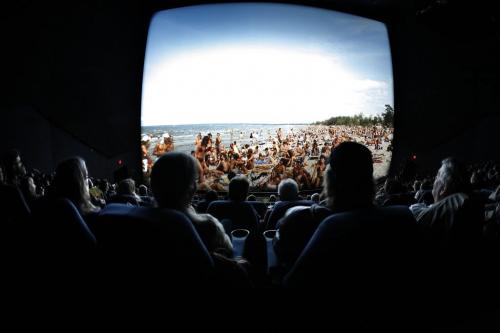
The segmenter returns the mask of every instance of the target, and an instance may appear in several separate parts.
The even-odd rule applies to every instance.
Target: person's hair
[[[440,168],[436,176],[433,188],[433,194],[435,201],[437,201],[451,194],[462,192],[470,192],[470,184],[468,174],[466,168],[453,157],[450,157],[443,160]]]
[[[433,183],[431,179],[425,179],[421,182],[420,189],[421,190],[423,191],[428,190],[432,190],[433,184]]]
[[[168,152],[158,159],[153,166],[151,174],[151,188],[154,196],[159,206],[163,208],[169,208],[182,210],[189,205],[196,190],[196,180],[198,173],[196,162],[192,156],[178,152]]]
[[[118,183],[117,192],[118,195],[135,195],[135,182],[132,178],[129,178],[122,180]]]
[[[270,194],[269,201],[271,203],[275,203],[277,200],[276,196],[273,194],[271,196]]]
[[[148,189],[146,185],[142,184],[138,187],[139,195],[144,196],[149,196],[148,191]]]
[[[387,194],[396,194],[404,192],[404,189],[401,183],[398,179],[390,177],[388,177],[385,182],[384,187],[384,192]]]
[[[373,174],[373,164],[372,155],[369,149],[365,146],[361,144],[353,142],[343,142],[332,150],[329,160],[329,164],[325,172],[324,179],[324,190],[328,199],[328,205],[335,209],[347,210],[365,207],[372,205],[375,192]]]
[[[218,195],[216,191],[214,190],[210,190],[206,192],[205,195],[204,199],[209,202],[214,201],[218,199]]]
[[[3,166],[3,172],[4,182],[9,183],[16,183],[18,177],[21,176],[20,171],[15,164],[17,158],[20,158],[20,153],[17,149],[12,149],[5,152],[2,157],[1,163]]]
[[[299,190],[296,181],[290,178],[288,178],[281,181],[278,186],[278,194],[280,198],[280,200],[285,201],[287,201],[296,200],[298,196],[298,192]]]
[[[93,211],[98,209],[91,202],[90,198],[88,182],[87,180],[88,176],[86,165],[84,160],[80,157],[73,157],[60,162],[56,168],[53,183],[54,194],[57,196],[66,198],[73,202],[78,209],[83,213]]]
[[[15,160],[19,157],[20,157],[20,153],[19,151],[15,149],[12,149],[5,152],[2,157],[2,164],[3,164],[5,168],[7,168],[14,163]]]
[[[311,201],[316,202],[314,203],[319,203],[320,201],[320,195],[319,193],[315,193],[311,195]]]
[[[246,198],[248,194],[249,186],[250,185],[248,179],[245,177],[240,175],[231,179],[230,183],[229,184],[229,191],[228,195],[230,200],[235,201],[245,201]]]
[[[36,195],[36,184],[34,189],[30,186],[32,181],[34,185],[34,178],[30,176],[26,176],[21,179],[20,184],[19,186],[21,191],[25,198],[26,199],[32,199],[37,196]],[[34,192],[31,191],[35,190],[34,191]]]
[[[255,195],[252,194],[248,196],[246,200],[249,201],[256,201],[256,199]]]
[[[413,191],[416,192],[420,189],[422,182],[418,180],[415,180],[412,187]]]

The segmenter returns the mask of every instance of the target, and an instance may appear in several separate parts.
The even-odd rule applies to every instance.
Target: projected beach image
[[[247,176],[253,191],[276,191],[280,180],[294,178],[302,190],[320,189],[331,150],[343,141],[355,141],[364,144],[373,152],[375,178],[387,174],[391,158],[394,114],[391,58],[386,28],[382,23],[355,16],[309,7],[274,4],[219,4],[179,8],[159,12],[153,18],[149,31],[144,70],[142,108],[142,136],[143,172],[147,178],[156,159],[172,150],[190,154],[197,160],[199,172],[198,189],[205,190],[227,191],[230,179],[236,175]]]

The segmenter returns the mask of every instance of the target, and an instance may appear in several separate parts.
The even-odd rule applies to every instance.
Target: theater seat
[[[130,195],[118,195],[111,197],[108,201],[108,203],[116,203],[127,204],[127,203],[135,206],[139,206],[140,204],[139,199],[138,201],[137,197]]]
[[[185,215],[174,210],[132,206],[121,204],[110,204],[101,211],[95,222],[94,229],[98,242],[99,257],[102,265],[101,270],[106,276],[121,279],[133,279],[132,283],[158,283],[165,286],[202,286],[208,284],[213,272],[213,261],[192,224]]]
[[[269,218],[265,226],[265,230],[272,230],[276,229],[277,222],[283,217],[288,209],[293,207],[300,206],[310,206],[315,202],[308,200],[298,200],[294,201],[280,201],[275,204],[272,210],[269,215]]]
[[[212,215],[220,221],[226,220],[230,220],[231,229],[228,233],[237,229],[247,229],[250,233],[245,243],[243,257],[250,262],[254,270],[258,272],[257,274],[265,274],[266,264],[266,258],[265,241],[263,236],[259,231],[259,219],[257,214],[250,202],[221,201],[219,200],[211,203],[208,208],[207,213]],[[225,229],[228,224],[226,222]]]
[[[52,290],[68,284],[75,286],[82,285],[95,278],[95,262],[96,240],[77,209],[71,201],[64,198],[50,199],[44,198],[34,202],[31,217],[18,227],[15,237],[15,244],[8,253],[7,260],[3,262],[3,268],[14,285],[30,286],[30,288]]]
[[[246,202],[250,203],[257,213],[260,219],[263,219],[267,210],[267,206],[264,202],[254,201],[248,201]]]
[[[86,223],[73,203],[69,200],[65,198],[45,198],[34,202],[31,221],[27,227],[32,241],[31,247],[36,246],[34,250],[43,252],[50,251],[52,256],[56,251],[61,257],[69,253],[67,252],[78,253],[91,252],[96,246],[96,241],[95,237],[88,227]]]
[[[213,202],[208,206],[207,213],[212,215],[219,220],[228,219],[232,220],[232,230],[239,229],[245,229],[249,230],[251,234],[255,234],[258,230],[259,222],[258,215],[251,203],[247,202],[226,201],[218,200]]]
[[[394,194],[390,195],[388,199],[387,199],[383,202],[382,206],[390,206],[401,205],[409,207],[411,205],[415,203],[416,203],[416,201],[411,193],[397,193],[399,194]]]
[[[8,222],[9,223],[22,221],[26,221],[30,214],[30,209],[27,204],[21,192],[17,187],[8,185],[0,184],[0,212],[3,223]]]
[[[401,206],[372,208],[335,214],[331,215],[322,222],[292,269],[285,278],[284,282],[287,287],[295,287],[318,288],[326,290],[334,290],[354,296],[354,294],[382,291],[386,297],[399,283],[407,284],[412,276],[409,272],[416,267],[414,260],[419,250],[420,240],[416,222],[407,207]]]

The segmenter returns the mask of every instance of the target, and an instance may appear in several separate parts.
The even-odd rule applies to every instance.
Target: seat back
[[[102,270],[110,276],[115,276],[122,279],[128,276],[139,277],[139,281],[154,281],[168,285],[206,285],[213,274],[213,262],[207,250],[191,222],[184,214],[173,210],[143,207],[120,204],[110,204],[103,209],[99,215],[95,224],[94,229],[98,242],[98,249],[103,264]]]
[[[31,241],[30,247],[36,247],[32,249],[40,252],[49,251],[53,254],[58,253],[63,256],[70,252],[74,253],[92,251],[96,246],[96,239],[94,235],[90,230],[75,205],[69,199],[63,198],[45,198],[34,202],[31,221],[26,227],[26,231],[30,234],[27,238]]]
[[[108,203],[116,203],[127,204],[127,203],[135,206],[139,206],[140,204],[139,200],[135,196],[131,195],[115,195],[108,200]]]
[[[272,230],[276,229],[277,222],[284,216],[288,209],[293,207],[300,206],[310,206],[315,202],[308,200],[297,200],[295,201],[281,201],[276,203],[270,213],[269,218],[265,226],[265,230]]]
[[[226,201],[218,200],[213,202],[208,206],[207,213],[212,215],[219,220],[228,219],[232,221],[232,230],[237,229],[245,229],[249,230],[251,234],[257,232],[259,222],[258,215],[252,205],[248,202],[244,202]]]
[[[420,238],[416,222],[408,208],[404,206],[391,206],[393,207],[373,208],[334,214],[324,220],[320,225],[292,269],[285,278],[285,285],[290,286],[302,286],[310,288],[332,288],[341,284],[345,291],[359,291],[361,286],[372,290],[386,286],[391,283],[405,283],[408,271],[416,267],[414,260],[419,251]]]
[[[263,219],[267,210],[267,206],[264,202],[254,201],[248,201],[249,204],[254,208],[258,215],[260,219]]]
[[[24,197],[19,189],[15,186],[7,185],[0,184],[0,210],[2,213],[2,218],[3,222],[12,223],[23,221],[27,220],[30,214],[30,209],[26,202]]]

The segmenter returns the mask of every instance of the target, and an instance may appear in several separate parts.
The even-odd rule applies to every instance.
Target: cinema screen
[[[388,171],[392,153],[393,127],[393,82],[390,50],[386,26],[380,22],[330,10],[286,4],[204,4],[161,11],[153,16],[149,29],[144,68],[141,123],[142,127],[141,143],[144,176],[148,177],[155,160],[169,151],[178,151],[190,154],[196,159],[199,169],[198,189],[226,191],[231,177],[243,174],[250,182],[252,191],[275,191],[281,179],[294,178],[302,190],[321,189],[329,154],[334,147],[344,141],[355,141],[366,145],[373,153],[375,178],[384,176]]]

